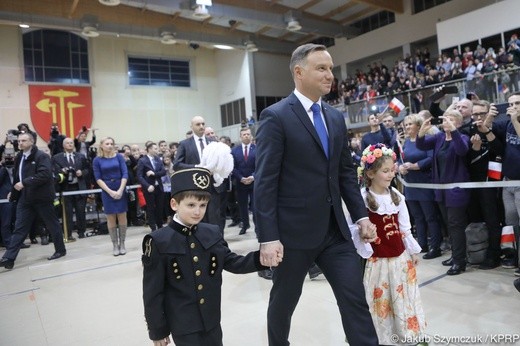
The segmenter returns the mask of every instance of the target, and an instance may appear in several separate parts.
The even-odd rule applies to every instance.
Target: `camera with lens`
[[[15,163],[15,153],[14,148],[10,147],[6,147],[4,151],[3,158],[4,158],[3,162],[3,166],[7,168],[11,168],[14,167]]]
[[[76,171],[74,167],[68,167],[66,173],[67,180],[66,178],[66,180],[69,184],[73,182],[76,176]]]
[[[431,125],[441,125],[443,123],[443,119],[439,117],[432,116],[431,121]]]
[[[378,107],[377,105],[373,105],[369,107],[369,114],[372,114],[377,115],[379,110],[378,111]]]
[[[55,124],[54,123],[51,127],[51,131],[50,134],[52,138],[56,138],[59,134],[59,130],[57,125]]]
[[[11,142],[17,141],[18,135],[22,133],[24,133],[15,129],[11,129],[7,131],[7,140]]]

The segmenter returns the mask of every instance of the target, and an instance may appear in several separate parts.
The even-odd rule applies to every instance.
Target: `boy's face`
[[[208,200],[199,200],[198,198],[191,196],[184,198],[179,204],[175,199],[171,198],[170,205],[173,210],[176,211],[178,217],[182,223],[189,226],[196,225],[201,221],[205,214],[208,203]]]

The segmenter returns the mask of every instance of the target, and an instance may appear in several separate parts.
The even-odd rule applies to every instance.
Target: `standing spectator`
[[[50,155],[53,156],[61,152],[63,152],[63,141],[66,137],[62,134],[60,133],[59,128],[57,124],[53,124],[51,127],[50,138],[48,145],[48,147],[50,150]]]
[[[56,155],[52,157],[52,161],[55,175],[60,173],[64,175],[64,179],[60,186],[63,192],[69,192],[89,189],[89,165],[85,156],[77,152],[74,152],[74,140],[71,138],[65,138],[63,142],[64,152]],[[64,204],[66,217],[64,217],[64,226],[66,224],[68,240],[73,242],[72,232],[74,228],[73,217],[75,213],[77,230],[79,238],[84,238],[86,229],[86,216],[85,211],[87,194],[75,194],[77,195],[64,196]]]
[[[138,213],[137,189],[129,189],[127,195],[128,204],[127,219],[127,226],[141,226],[142,224],[137,215]],[[124,158],[127,168],[128,178],[127,185],[134,185],[138,184],[136,177],[136,172],[138,159],[135,158],[132,154],[130,146],[126,144],[122,146],[122,154]]]
[[[370,126],[370,132],[364,134],[361,140],[361,150],[364,150],[368,146],[372,144],[378,143],[382,143],[388,146],[392,146],[392,134],[385,126],[382,121],[388,114],[384,113],[379,115],[375,114],[370,114],[368,118],[368,122]]]
[[[96,129],[92,129],[91,131],[92,133],[92,137],[91,141],[86,142],[87,133],[88,135],[89,130],[84,125],[80,131],[77,136],[74,140],[74,145],[77,152],[81,154],[89,161],[90,161],[89,150],[92,145],[96,142],[96,137],[95,133]]]
[[[170,155],[165,155],[163,158],[163,163],[166,173],[161,179],[163,186],[163,216],[163,220],[165,220],[168,225],[171,221],[174,213],[170,205],[171,195],[171,177],[174,172],[172,159]]]
[[[125,241],[127,229],[127,220],[126,216],[127,208],[126,184],[128,179],[128,173],[126,164],[123,155],[116,152],[114,145],[114,139],[110,137],[102,139],[99,146],[98,155],[93,162],[93,171],[96,182],[102,190],[101,195],[104,209],[107,219],[107,225],[113,246],[113,256],[126,255]]]
[[[509,106],[507,109],[507,114],[510,118],[506,120],[498,121],[493,122],[492,131],[503,143],[504,147],[504,153],[502,169],[503,180],[508,181],[520,181],[520,92],[515,92],[508,98]],[[520,226],[520,188],[518,185],[511,187],[504,187],[502,193],[505,212],[505,224],[509,226]],[[494,106],[486,119],[485,126],[490,128],[492,119],[498,114]],[[505,266],[512,267],[518,266],[518,258],[515,264]],[[516,269],[515,274],[520,276],[520,270]],[[520,244],[520,238],[516,240]]]
[[[12,181],[13,181],[14,158],[13,154],[4,152],[1,166],[0,167],[0,199],[8,199],[8,196],[13,187]],[[4,247],[8,248],[12,233],[12,225],[14,218],[14,214],[16,206],[13,202],[10,201],[5,203],[0,203],[0,233]]]
[[[200,164],[202,155],[204,149],[213,139],[209,137],[205,136],[205,121],[203,117],[199,116],[194,116],[191,121],[191,125],[192,135],[188,138],[180,142],[174,162],[174,170],[177,171],[182,169],[193,168],[197,165]],[[212,194],[205,217],[204,222],[219,225],[223,233],[224,228],[220,213],[220,201],[221,197],[219,193],[226,187],[220,185],[217,189],[212,186],[211,191]]]
[[[152,142],[146,145],[147,154],[139,159],[137,167],[137,178],[141,186],[146,202],[146,207],[148,224],[152,231],[162,227],[163,223],[164,192],[162,180],[162,177],[166,175],[166,171],[162,162],[158,155],[159,153],[158,147],[156,143]]]
[[[60,226],[53,204],[55,193],[51,161],[50,157],[38,149],[34,144],[34,137],[28,133],[23,133],[18,136],[19,153],[16,155],[13,178],[13,187],[9,199],[17,202],[15,228],[10,241],[9,246],[0,261],[0,267],[12,269],[17,256],[24,241],[27,236],[36,217],[39,215],[52,235],[55,251],[47,260],[53,260],[67,255]]]
[[[167,142],[164,140],[160,140],[158,143],[158,157],[160,157],[162,161],[162,159],[165,155],[169,155],[169,150]]]
[[[369,220],[358,186],[348,145],[347,131],[343,115],[335,109],[322,102],[321,97],[329,92],[332,84],[332,58],[323,45],[307,44],[298,47],[292,54],[290,67],[295,85],[293,94],[261,111],[257,133],[255,199],[257,225],[260,245],[260,261],[265,266],[278,266],[274,272],[268,311],[268,337],[270,345],[287,345],[292,315],[299,299],[306,274],[313,261],[320,267],[334,291],[342,319],[344,331],[351,345],[378,345],[377,338],[364,293],[360,264],[342,208],[340,199],[344,200],[353,220],[360,226],[360,237],[368,241],[375,239],[375,227]]]
[[[422,249],[428,249],[428,252],[422,257],[425,259],[432,259],[441,256],[440,246],[442,241],[442,234],[438,210],[435,202],[433,190],[420,188],[404,187],[404,193],[410,212],[414,218],[418,241]],[[432,183],[432,170],[431,172],[433,152],[432,150],[427,151],[419,150],[416,145],[417,134],[424,120],[422,117],[416,114],[412,114],[404,117],[404,126],[408,137],[403,144],[403,153],[404,161],[399,167],[399,171],[407,183]]]
[[[462,116],[459,111],[451,110],[444,113],[442,126],[444,131],[430,136],[425,136],[431,128],[431,119],[425,120],[419,130],[416,142],[417,148],[421,150],[433,150],[433,162],[432,167],[434,183],[453,183],[470,181],[466,158],[469,148],[469,138],[456,129],[462,125]],[[451,266],[446,275],[458,275],[466,270],[466,242],[465,229],[468,223],[466,213],[470,195],[469,191],[461,188],[435,190],[435,194],[442,216],[450,234],[452,257],[441,263],[446,266]]]
[[[255,145],[251,143],[252,137],[250,128],[245,128],[240,130],[240,136],[241,144],[234,147],[231,153],[234,161],[234,167],[232,175],[235,181],[235,185],[237,190],[237,198],[242,227],[238,235],[243,235],[250,228],[249,215],[249,210],[251,209],[254,218],[254,191],[255,155]]]

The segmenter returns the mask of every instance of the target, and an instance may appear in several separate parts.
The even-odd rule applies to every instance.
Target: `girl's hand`
[[[417,266],[419,263],[419,258],[417,254],[412,254],[411,256],[413,264],[415,265],[413,266]]]

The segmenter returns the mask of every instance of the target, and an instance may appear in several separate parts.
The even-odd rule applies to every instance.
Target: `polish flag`
[[[395,98],[393,98],[389,104],[388,107],[392,109],[396,114],[399,114],[405,107],[405,106],[399,99]]]
[[[488,166],[488,177],[495,180],[501,180],[502,164],[503,163],[493,161],[489,161]]]
[[[501,241],[501,248],[515,248],[515,236],[513,226],[505,226],[502,228]]]

